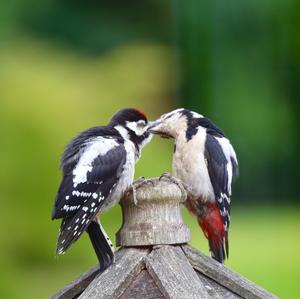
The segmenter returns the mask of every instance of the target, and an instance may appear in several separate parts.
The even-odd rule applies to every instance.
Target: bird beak
[[[156,133],[155,132],[154,128],[161,124],[161,121],[159,120],[155,120],[157,121],[149,121],[148,124],[148,130],[152,133]],[[153,129],[153,132],[152,131]]]
[[[160,126],[163,122],[159,119],[160,120],[152,121],[148,122],[148,130],[150,133],[158,135],[163,138],[172,138],[172,136],[164,132],[164,131]]]

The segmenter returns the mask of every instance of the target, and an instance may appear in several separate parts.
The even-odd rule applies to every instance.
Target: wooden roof
[[[238,298],[255,298],[268,299],[277,297],[251,282],[237,273],[186,244],[189,240],[190,236],[188,229],[182,220],[180,212],[180,205],[183,199],[180,187],[172,180],[151,179],[151,184],[139,188],[122,200],[123,217],[123,226],[117,234],[118,243],[122,246],[115,256],[115,262],[103,272],[99,273],[99,266],[95,267],[64,288],[52,297],[52,299],[72,298],[91,299],[107,299],[126,298],[143,299],[166,298],[174,299],[223,298],[233,299]]]
[[[151,248],[123,248],[118,251],[116,255],[116,260],[113,265],[102,273],[97,272],[97,266],[86,273],[52,297],[52,299],[64,298],[99,299],[119,298],[123,299],[128,298],[142,299],[167,298],[227,298],[231,299],[240,298],[261,298],[265,299],[277,297],[251,282],[237,273],[196,250],[190,246],[186,245],[169,245],[155,246]]]

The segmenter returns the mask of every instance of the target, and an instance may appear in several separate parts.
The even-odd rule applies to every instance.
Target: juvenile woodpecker
[[[235,152],[232,146],[222,131],[218,128],[208,119],[197,113],[184,109],[177,109],[167,114],[163,115],[149,126],[150,132],[165,138],[175,138],[175,143],[172,167],[174,177],[180,179],[188,189],[189,196],[185,204],[189,211],[196,216],[199,224],[209,242],[209,247],[213,258],[222,263],[229,252],[228,239],[228,232],[230,221],[230,202],[232,178],[238,175],[238,164]]]
[[[62,254],[87,230],[100,264],[101,271],[106,268],[113,262],[113,246],[97,218],[97,214],[110,208],[118,202],[124,193],[133,183],[134,175],[134,166],[140,156],[142,147],[151,140],[151,134],[147,130],[148,122],[144,113],[134,109],[123,109],[114,115],[107,126],[100,126],[91,128],[81,133],[70,142],[62,155],[61,166],[63,173],[63,178],[56,196],[52,213],[52,219],[62,218],[61,226],[56,249],[57,254]]]

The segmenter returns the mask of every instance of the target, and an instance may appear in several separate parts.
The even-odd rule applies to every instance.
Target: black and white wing
[[[238,165],[235,153],[228,139],[224,137],[217,137],[207,134],[206,138],[205,147],[205,158],[207,162],[207,166],[209,174],[210,179],[214,190],[215,198],[224,226],[226,232],[228,230],[230,222],[230,205],[231,187],[232,177],[238,175]]]
[[[104,202],[109,199],[109,195],[113,192],[121,176],[123,167],[126,161],[126,151],[124,145],[115,138],[98,136],[87,141],[84,145],[78,147],[77,151],[73,151],[71,155],[64,154],[66,158],[63,165],[64,175],[57,194],[52,214],[52,219],[57,218],[63,218],[57,245],[57,254],[63,254],[79,237],[87,228],[94,219]]]

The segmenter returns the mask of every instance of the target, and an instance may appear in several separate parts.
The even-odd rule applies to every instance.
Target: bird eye
[[[146,122],[143,120],[139,120],[137,123],[137,124],[139,127],[143,127],[146,126]]]

